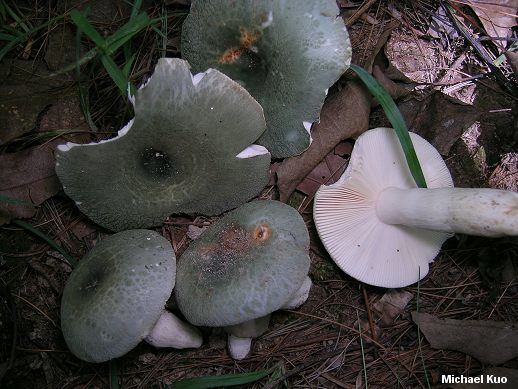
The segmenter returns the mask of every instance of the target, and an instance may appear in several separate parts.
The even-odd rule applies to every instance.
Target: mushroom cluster
[[[444,241],[454,233],[461,233],[491,237],[511,235],[518,235],[518,193],[493,189],[453,188],[453,181],[445,163],[437,150],[417,134],[409,133],[424,173],[428,188],[417,188],[394,130],[389,128],[377,128],[366,132],[357,139],[347,169],[337,182],[328,186],[322,186],[315,195],[314,210],[314,220],[319,235],[328,252],[341,269],[358,280],[373,285],[392,288],[403,287],[419,281],[429,272],[429,264],[437,255]]]
[[[317,121],[328,89],[348,69],[352,48],[335,0],[274,0],[233,2],[231,7],[223,0],[194,1],[182,33],[182,54],[200,74],[191,74],[189,62],[180,59],[163,58],[158,61],[154,74],[130,99],[136,115],[114,138],[95,143],[81,145],[69,143],[58,146],[56,171],[66,193],[83,213],[101,226],[119,232],[101,241],[80,263],[70,276],[63,294],[61,313],[63,334],[71,351],[84,361],[101,362],[122,355],[144,340],[157,347],[199,347],[202,341],[200,332],[163,309],[175,283],[176,268],[175,255],[166,239],[153,231],[138,229],[160,225],[167,216],[176,213],[215,215],[239,207],[215,223],[183,255],[179,269],[176,296],[179,307],[189,321],[197,325],[224,327],[229,334],[229,350],[234,359],[242,359],[249,353],[252,339],[267,330],[271,313],[279,309],[294,309],[306,301],[312,284],[309,276],[309,235],[302,217],[291,207],[275,201],[257,201],[238,207],[258,194],[267,184],[271,157],[285,157],[301,153],[310,145],[310,126]]]

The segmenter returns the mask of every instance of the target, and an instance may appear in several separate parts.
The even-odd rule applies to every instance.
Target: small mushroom
[[[335,184],[321,187],[315,195],[314,218],[318,233],[327,251],[342,270],[359,280],[372,285],[391,288],[403,287],[421,280],[429,272],[429,264],[437,255],[444,241],[454,233],[462,233],[484,236],[518,235],[518,194],[508,191],[488,189],[454,188],[451,176],[441,156],[431,144],[416,134],[410,134],[426,180],[428,188],[424,189],[417,188],[408,167],[401,147],[393,129],[377,128],[364,133],[357,139],[347,170]]]
[[[178,283],[175,293],[179,308],[189,322],[199,326],[224,327],[229,334],[229,350],[234,359],[244,359],[249,352],[252,338],[261,335],[267,328],[271,313],[281,308],[293,309],[306,301],[311,284],[308,274],[310,260],[308,255],[309,237],[305,224],[298,212],[289,206],[276,201],[255,201],[244,205],[228,214],[207,229],[197,240],[192,243],[179,260],[178,269]]]
[[[172,314],[164,309],[166,302],[170,296],[175,283],[176,262],[174,252],[167,240],[155,232],[147,230],[129,230],[107,237],[95,246],[73,271],[64,289],[61,305],[61,326],[66,343],[74,355],[83,360],[90,362],[101,362],[121,356],[133,348],[144,339],[156,347],[192,348],[201,346],[202,341],[200,333],[193,327],[181,321]]]
[[[270,155],[264,147],[252,144],[264,132],[265,123],[262,109],[246,90],[217,70],[210,69],[203,73],[191,75],[187,62],[179,59],[164,58],[159,60],[152,78],[136,93],[134,102],[135,118],[124,127],[115,138],[87,145],[66,144],[58,146],[56,171],[65,191],[76,203],[79,209],[95,222],[114,231],[158,225],[171,213],[196,213],[215,215],[240,205],[258,194],[267,183]]]
[[[351,60],[351,46],[348,34],[335,0],[283,0],[235,1],[229,4],[228,0],[193,0],[190,12],[183,25],[182,34],[182,57],[187,59],[196,71],[202,71],[208,68],[216,68],[237,81],[251,93],[264,108],[267,130],[258,142],[269,150],[275,158],[285,157],[301,154],[309,145],[311,140],[309,132],[312,123],[319,120],[320,111],[328,90],[347,69]]]

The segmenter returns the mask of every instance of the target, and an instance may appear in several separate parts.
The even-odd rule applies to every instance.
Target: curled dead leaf
[[[481,362],[496,365],[501,364],[509,360],[518,356],[518,323],[506,322],[500,322],[485,320],[465,320],[441,319],[428,313],[421,313],[414,311],[412,314],[412,318],[415,323],[419,325],[420,329],[430,344],[432,348],[441,349],[446,349],[459,351],[472,356]]]
[[[280,193],[280,200],[286,202],[297,186],[341,140],[357,136],[368,129],[370,109],[370,96],[360,83],[350,80],[341,91],[330,97],[326,101],[321,112],[320,123],[315,123],[311,133],[313,140],[309,148],[301,155],[285,159],[277,168],[277,183]]]

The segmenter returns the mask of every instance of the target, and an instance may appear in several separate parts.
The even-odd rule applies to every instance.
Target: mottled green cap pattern
[[[303,219],[294,208],[277,201],[253,201],[242,206],[228,214],[207,229],[200,238],[192,243],[179,260],[175,294],[180,309],[188,321],[196,325],[211,326],[229,326],[264,316],[281,308],[301,286],[309,270],[309,235]]]
[[[351,46],[347,31],[334,0],[193,0],[190,13],[184,23],[182,33],[182,55],[198,72],[210,68],[216,68],[237,81],[251,93],[263,107],[265,113],[267,128],[259,143],[263,145],[271,152],[273,157],[286,157],[300,154],[310,145],[309,132],[304,127],[303,122],[313,123],[318,120],[327,89],[334,84],[349,66],[351,58]]]
[[[147,230],[129,230],[107,237],[95,246],[73,271],[64,289],[61,306],[61,326],[66,343],[74,355],[83,360],[90,362],[101,362],[121,356],[133,348],[146,337],[160,316],[175,284],[176,263],[174,251],[167,240],[155,232]]]
[[[158,225],[171,213],[198,213],[208,215],[216,215],[240,205],[258,194],[267,185],[270,156],[267,152],[247,158],[237,158],[240,153],[256,141],[266,128],[262,109],[246,90],[215,69],[193,77],[185,60],[164,58],[159,60],[154,74],[148,83],[135,93],[135,118],[117,137],[100,143],[85,145],[66,144],[58,147],[56,170],[65,191],[76,203],[79,209],[95,222],[114,231]]]

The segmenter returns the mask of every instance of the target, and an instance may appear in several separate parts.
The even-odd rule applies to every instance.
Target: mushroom
[[[193,327],[181,321],[164,308],[174,286],[176,265],[175,256],[169,242],[156,232],[147,230],[129,230],[109,236],[95,246],[73,271],[64,289],[61,305],[61,326],[66,343],[74,355],[83,360],[90,362],[101,362],[121,356],[133,348],[144,339],[155,347],[193,348],[201,346],[202,340],[200,333]]]
[[[252,338],[260,335],[267,329],[271,313],[282,308],[293,309],[306,301],[311,285],[308,275],[310,260],[308,255],[309,237],[304,221],[295,209],[277,201],[255,201],[244,205],[228,214],[207,229],[197,240],[192,243],[179,260],[177,277],[178,283],[175,294],[178,305],[187,320],[195,325],[215,327],[224,327],[229,334],[228,340],[230,353],[234,359],[244,359],[249,352]]]
[[[134,102],[135,116],[114,139],[86,145],[67,144],[58,146],[56,170],[65,191],[76,203],[79,209],[98,224],[115,231],[159,225],[171,213],[196,213],[215,215],[240,205],[258,194],[267,184],[270,156],[264,147],[251,144],[264,132],[265,123],[262,109],[246,90],[217,70],[210,69],[193,77],[185,60],[164,58],[159,60],[153,76],[136,94]]]
[[[321,108],[328,90],[347,69],[351,59],[351,46],[348,34],[335,0],[288,0],[234,1],[230,7],[227,0],[193,0],[182,30],[182,55],[198,72],[211,67],[216,68],[237,81],[249,91],[263,107],[268,128],[258,142],[269,150],[275,158],[292,156],[302,153],[309,145],[311,140],[309,131],[312,123],[318,121]]]
[[[353,277],[368,284],[391,288],[403,287],[419,281],[428,273],[429,265],[437,255],[444,241],[454,233],[462,233],[485,236],[518,235],[518,193],[492,189],[453,188],[453,181],[445,163],[435,148],[417,134],[409,133],[421,165],[428,188],[417,188],[408,167],[401,147],[393,129],[387,128],[378,128],[366,132],[357,139],[348,167],[340,179],[332,185],[320,187],[315,196],[314,209],[314,218],[318,233],[329,254],[342,270]]]

